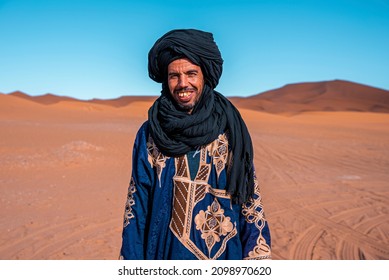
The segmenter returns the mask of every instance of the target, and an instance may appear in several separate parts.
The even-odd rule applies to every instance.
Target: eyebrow
[[[184,74],[198,73],[199,71],[195,69],[192,69],[185,71]],[[180,73],[176,71],[172,71],[167,74],[169,75],[176,75]]]

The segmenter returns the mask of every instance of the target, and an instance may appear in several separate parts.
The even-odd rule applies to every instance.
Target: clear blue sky
[[[342,79],[382,88],[389,89],[389,0],[328,0],[316,1],[238,0],[156,1],[106,0],[0,0],[0,92],[7,93],[18,89],[32,95],[51,93],[84,99],[97,98],[114,98],[123,95],[159,95],[160,85],[149,79],[147,69],[147,54],[154,42],[167,31],[178,28],[195,28],[212,32],[224,58],[224,71],[217,90],[228,96],[247,96],[283,86],[290,83]]]

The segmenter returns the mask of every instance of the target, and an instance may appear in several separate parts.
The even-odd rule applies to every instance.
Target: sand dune
[[[134,102],[152,102],[158,97],[154,96],[124,96],[117,98],[108,100],[94,99],[90,100],[90,102],[99,104],[108,105],[116,107],[124,107]]]
[[[114,259],[118,257],[121,238],[122,217],[131,167],[131,150],[136,131],[147,116],[147,111],[153,100],[139,99],[120,105],[72,100],[60,100],[54,103],[35,102],[24,97],[0,94],[0,259]],[[241,106],[240,110],[249,127],[254,142],[256,171],[260,179],[266,213],[272,230],[274,259],[389,259],[389,173],[389,114],[369,112],[305,112],[288,116],[257,111]]]
[[[124,107],[134,102],[153,102],[158,96],[122,96],[118,98],[110,99],[96,99],[96,98],[89,100],[81,100],[65,96],[59,96],[51,94],[47,94],[36,96],[31,96],[23,92],[19,91],[15,91],[8,94],[8,95],[17,97],[31,101],[33,101],[40,104],[47,105],[55,104],[61,102],[74,102],[78,103],[77,107],[81,105],[80,103],[87,104],[97,104],[107,106],[120,107]]]
[[[237,107],[270,113],[291,115],[303,112],[320,111],[344,111],[367,112],[389,113],[389,91],[351,82],[340,80],[290,84],[283,87],[265,92],[245,98],[237,97],[231,97],[229,98]],[[109,106],[118,107],[124,107],[135,102],[153,102],[158,96],[122,96],[118,98],[105,100],[100,99],[80,100],[68,97],[49,94],[38,96],[30,96],[20,91],[16,91],[9,94],[11,95],[46,105],[67,101],[73,102],[92,103]]]
[[[48,105],[50,104],[54,104],[63,101],[80,101],[78,99],[63,96],[59,96],[51,94],[46,94],[38,96],[31,96],[23,92],[19,91],[15,91],[15,92],[10,93],[10,95],[26,99],[32,101],[42,104]]]
[[[262,93],[248,98],[244,98],[236,99],[236,103],[239,107],[272,113],[280,113],[295,114],[308,111],[345,111],[389,113],[389,91],[350,82],[339,80],[331,81],[293,84],[287,85],[281,88]]]

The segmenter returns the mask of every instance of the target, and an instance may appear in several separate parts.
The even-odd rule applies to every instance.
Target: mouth
[[[178,95],[181,99],[182,98],[187,97],[191,95],[191,92],[179,92]]]
[[[188,102],[191,100],[192,94],[195,92],[193,91],[180,91],[176,92],[176,93],[178,97],[179,101],[183,103]]]

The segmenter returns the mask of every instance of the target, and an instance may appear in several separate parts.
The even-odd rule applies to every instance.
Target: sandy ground
[[[116,107],[67,101],[49,105],[44,105],[13,96],[0,94],[0,259],[117,259],[121,242],[122,219],[128,183],[130,177],[132,146],[136,132],[147,116],[147,109],[151,102],[136,102],[124,107]],[[256,171],[260,180],[266,213],[271,227],[274,259],[389,259],[389,114],[353,112],[315,112],[284,116],[242,109],[241,112],[249,127],[254,142]]]

